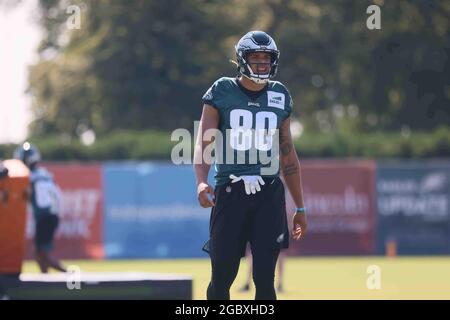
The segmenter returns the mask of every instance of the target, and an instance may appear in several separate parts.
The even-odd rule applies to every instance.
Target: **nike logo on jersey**
[[[248,106],[253,106],[260,107],[260,104],[256,102],[248,102]]]
[[[279,108],[280,109],[284,109],[285,101],[285,96],[283,93],[271,91],[267,91],[268,102],[268,106],[271,107]]]

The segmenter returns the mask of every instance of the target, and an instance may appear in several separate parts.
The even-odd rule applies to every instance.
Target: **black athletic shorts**
[[[265,185],[261,186],[261,190],[255,194],[246,195],[243,181],[216,186],[215,191],[215,206],[211,209],[210,226],[210,238],[203,248],[212,257],[228,259],[238,256],[245,257],[246,245],[250,241],[252,251],[261,250],[286,249],[289,245],[289,233],[286,214],[285,193],[282,181],[278,178],[264,178]]]

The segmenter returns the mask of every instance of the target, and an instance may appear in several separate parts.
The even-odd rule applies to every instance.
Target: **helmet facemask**
[[[236,53],[238,62],[238,69],[239,73],[256,83],[260,84],[264,84],[268,82],[272,78],[276,76],[278,66],[278,62],[279,52],[272,50],[247,50],[243,51],[239,51]],[[266,52],[270,54],[271,58],[270,63],[250,63],[248,60],[248,55],[254,52]],[[257,70],[252,69],[251,65],[260,65],[262,64],[269,64],[269,69],[268,73],[263,74],[259,74]]]

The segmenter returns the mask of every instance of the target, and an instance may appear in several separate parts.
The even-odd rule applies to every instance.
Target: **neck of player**
[[[258,84],[244,76],[240,76],[239,78],[239,82],[241,83],[243,87],[251,91],[259,91],[263,89],[266,85],[265,83],[263,84]]]

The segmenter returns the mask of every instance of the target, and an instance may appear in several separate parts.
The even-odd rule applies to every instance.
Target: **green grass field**
[[[278,299],[293,299],[297,300],[308,299],[450,299],[450,257],[399,257],[395,258],[375,257],[335,257],[308,258],[288,258],[286,262],[284,280],[285,293],[278,294]],[[205,291],[210,277],[210,265],[208,259],[194,259],[190,260],[129,260],[97,261],[64,261],[66,265],[78,265],[83,272],[124,272],[131,271],[185,274],[193,276],[193,289],[194,299],[205,299]],[[254,299],[254,289],[247,293],[240,293],[236,290],[244,281],[247,271],[247,262],[243,260],[238,276],[231,290],[231,299]],[[369,276],[366,269],[371,265],[377,265],[381,271],[381,289],[375,289],[369,290],[366,283]],[[27,261],[24,266],[23,272],[28,273],[38,272],[37,265],[31,261]]]

